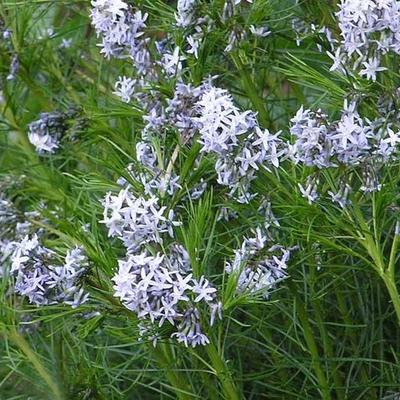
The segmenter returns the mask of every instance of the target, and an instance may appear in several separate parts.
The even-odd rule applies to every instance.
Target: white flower
[[[201,276],[200,281],[194,281],[195,283],[192,289],[193,293],[197,294],[198,295],[194,300],[195,303],[199,302],[203,300],[206,301],[210,301],[214,300],[212,295],[216,293],[216,289],[210,286],[209,281],[203,277],[205,276]]]
[[[170,210],[169,216],[165,216],[166,206],[160,207],[158,204],[159,199],[154,196],[147,199],[143,197],[136,197],[130,192],[129,187],[120,191],[118,195],[107,194],[103,202],[104,209],[102,222],[107,226],[109,236],[117,236],[122,240],[128,251],[132,252],[137,250],[142,246],[149,242],[162,243],[162,234],[165,233],[173,234],[172,227],[181,224],[177,221],[174,221]]]
[[[255,231],[256,236],[253,238],[244,238],[240,249],[235,250],[235,257],[233,262],[227,262],[225,269],[228,274],[234,274],[237,278],[237,292],[251,294],[260,294],[268,299],[270,291],[276,287],[276,284],[287,277],[286,269],[290,254],[290,250],[286,250],[281,246],[275,245],[267,249],[265,247],[267,240],[264,235],[265,231],[259,227]],[[260,253],[265,254],[260,260]]]
[[[261,165],[268,170],[271,165],[275,167],[279,167],[279,158],[284,155],[283,142],[278,138],[279,132],[275,135],[271,135],[268,131],[264,132],[259,128],[255,113],[249,110],[242,113],[234,103],[231,96],[226,90],[209,85],[195,106],[198,112],[198,117],[194,118],[196,125],[199,129],[200,137],[198,141],[202,146],[201,151],[216,154],[218,158],[215,164],[217,182],[230,188],[229,196],[234,197],[238,202],[247,203],[256,195],[250,193],[250,184],[256,177],[256,173]]]
[[[13,243],[13,252],[11,255],[11,260],[12,264],[11,273],[16,276],[15,288],[15,292],[20,295],[28,297],[31,304],[42,305],[61,303],[70,305],[74,308],[87,301],[89,296],[84,292],[80,279],[85,272],[88,266],[87,259],[82,249],[78,247],[67,252],[63,266],[54,263],[54,259],[55,253],[51,250],[44,247],[40,244],[36,233],[31,238],[27,235],[22,241]]]
[[[338,47],[333,55],[331,52],[327,52],[327,55],[333,60],[333,64],[330,68],[330,71],[338,71],[343,72],[345,71],[344,67],[345,55],[342,51],[342,47]]]
[[[155,170],[157,161],[157,156],[155,150],[152,145],[146,142],[142,141],[136,143],[136,157],[137,161],[141,163],[144,166],[152,170]],[[158,169],[155,173],[159,173]]]
[[[351,189],[349,185],[348,186],[347,184],[340,188],[340,189],[337,193],[331,192],[333,191],[328,191],[329,196],[330,195],[332,202],[337,203],[338,203],[341,208],[345,208],[347,205],[351,204],[351,202],[348,198]]]
[[[130,58],[137,70],[138,74],[152,78],[154,74],[154,69],[151,61],[149,52],[146,48],[148,39],[142,38],[146,20],[148,15],[143,13],[139,10],[134,13],[129,9],[128,4],[120,0],[99,0],[91,2],[93,7],[90,16],[98,37],[101,37],[101,52],[107,58],[115,57],[120,58]]]
[[[91,3],[94,9],[95,8],[100,9],[102,12],[111,14],[114,17],[118,16],[122,16],[124,15],[124,11],[128,8],[127,4],[121,0],[95,0],[91,2]]]
[[[119,77],[118,81],[115,84],[115,90],[113,93],[121,98],[124,102],[129,103],[133,94],[135,90],[136,80],[122,76],[124,77]]]
[[[396,132],[396,134],[389,126],[386,131],[388,135],[388,136],[383,139],[383,142],[387,143],[388,145],[392,147],[396,147],[397,144],[400,143],[400,132]]]
[[[202,275],[199,281],[193,279],[191,274],[184,271],[179,267],[187,261],[182,262],[174,259],[180,257],[185,251],[171,253],[168,257],[160,255],[151,256],[145,251],[139,254],[129,255],[126,261],[119,261],[119,268],[117,274],[113,277],[115,294],[128,309],[136,313],[139,319],[146,321],[148,325],[157,324],[160,328],[167,320],[172,326],[176,326],[176,331],[170,337],[176,337],[178,341],[193,346],[207,344],[207,338],[202,336],[200,326],[200,316],[197,310],[192,308],[192,301],[190,297],[196,296],[194,303],[206,302],[212,310],[212,318],[215,318],[216,314],[221,315],[216,298],[216,291]]]
[[[388,69],[384,67],[380,67],[380,62],[378,58],[377,57],[373,57],[362,63],[363,64],[365,68],[359,71],[360,76],[366,75],[366,78],[373,81],[376,81],[376,73],[382,71],[386,70]]]
[[[189,35],[186,39],[190,47],[187,51],[187,53],[192,54],[193,54],[196,59],[198,58],[198,51],[200,43],[198,39],[193,35]]]
[[[266,37],[270,35],[271,34],[271,30],[270,32],[267,27],[255,27],[254,25],[250,25],[250,31],[254,36],[261,37]]]
[[[180,49],[177,45],[175,48],[173,53],[167,52],[164,53],[162,59],[160,63],[166,76],[171,77],[177,75],[179,75],[182,70],[182,62],[185,58],[184,56],[180,56]]]
[[[177,5],[177,13],[175,13],[176,25],[183,28],[190,26],[192,24],[193,20],[194,11],[196,3],[196,0],[178,0]]]
[[[376,72],[383,71],[383,67],[379,67],[379,60],[381,56],[390,52],[394,52],[400,55],[400,26],[399,22],[400,14],[400,8],[397,0],[341,0],[339,5],[340,9],[336,14],[342,40],[336,49],[334,57],[330,52],[328,55],[335,60],[332,69],[344,72],[346,66],[349,67],[348,71],[352,69],[357,70],[361,76],[366,75],[367,79],[376,80]],[[364,69],[359,70],[360,65],[364,65]],[[332,50],[335,49],[332,42]]]
[[[11,273],[18,271],[22,268],[25,262],[29,261],[29,253],[34,250],[39,246],[38,238],[35,233],[31,238],[27,235],[23,238],[21,242],[14,244],[14,251],[11,260],[12,262]]]
[[[71,38],[67,39],[63,38],[62,41],[61,45],[60,43],[60,48],[64,48],[66,49],[71,47],[73,39]]]
[[[30,123],[28,127],[29,129],[28,136],[29,140],[35,147],[38,153],[45,153],[43,152],[53,153],[58,149],[59,143],[67,128],[66,122],[67,116],[63,113],[56,111],[48,113],[41,113],[39,119]]]
[[[45,152],[54,153],[57,148],[58,150],[59,144],[59,143],[57,139],[49,135],[41,135],[34,132],[29,132],[28,135],[29,141],[30,141],[32,145],[34,145],[38,152]]]
[[[306,186],[305,188],[299,183],[298,182],[298,186],[302,195],[302,197],[306,199],[310,205],[315,202],[318,198],[317,187],[317,183],[318,183],[315,179],[310,176],[307,180]]]
[[[233,150],[237,143],[237,136],[246,132],[247,126],[245,119],[245,115],[241,115],[238,108],[234,105],[231,97],[226,90],[214,87],[210,87],[208,91],[204,93],[197,105],[200,115],[197,121],[201,125],[199,142],[203,145],[201,151],[214,152],[222,155]]]

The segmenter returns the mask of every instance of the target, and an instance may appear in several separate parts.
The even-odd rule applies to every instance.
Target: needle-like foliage
[[[0,0],[0,399],[68,400],[177,399],[400,399],[400,284],[399,280],[400,90],[400,0],[97,0],[89,1]]]

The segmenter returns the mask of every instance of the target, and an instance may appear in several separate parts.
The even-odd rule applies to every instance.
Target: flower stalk
[[[7,333],[9,339],[23,352],[38,374],[43,380],[47,385],[51,392],[53,396],[54,400],[64,400],[64,397],[54,378],[52,377],[43,365],[24,337],[20,334],[18,332],[15,328],[11,328]]]
[[[395,275],[395,264],[399,242],[398,225],[396,225],[389,258],[389,261],[386,263],[379,243],[377,239],[377,234],[373,235],[358,206],[354,207],[357,220],[360,226],[361,230],[359,233],[359,241],[367,251],[373,262],[374,268],[381,278],[385,285],[396,313],[398,323],[400,326],[400,295],[396,284]],[[373,215],[375,216],[376,212],[374,210]],[[375,210],[375,201],[374,203],[374,208]]]
[[[209,357],[212,365],[215,371],[217,377],[221,386],[224,397],[224,399],[229,400],[240,400],[241,398],[237,387],[233,381],[231,372],[230,371],[225,360],[223,358],[212,342],[206,348]]]

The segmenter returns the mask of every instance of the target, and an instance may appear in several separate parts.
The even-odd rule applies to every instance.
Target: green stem
[[[286,362],[284,356],[280,355],[278,350],[280,345],[275,345],[271,331],[268,328],[263,330],[263,334],[266,339],[271,345],[271,350],[270,348],[272,362],[274,366],[280,366],[277,369],[277,374],[279,378],[283,381],[288,381],[289,377],[286,368],[284,367]],[[285,323],[289,321],[286,319],[281,322],[283,327],[285,327]],[[290,328],[286,327],[287,330],[289,331]]]
[[[12,330],[8,332],[8,336],[11,341],[13,341],[26,356],[37,372],[40,377],[44,380],[49,388],[53,394],[55,400],[63,400],[63,397],[61,391],[52,376],[50,375],[42,364],[37,356],[23,336],[20,335],[16,329],[12,328]]]
[[[331,398],[330,392],[326,378],[321,363],[317,345],[314,338],[314,334],[308,319],[304,303],[302,301],[299,297],[294,287],[290,287],[295,299],[296,311],[303,329],[304,335],[309,351],[311,355],[311,363],[316,375],[323,400],[330,400]]]
[[[400,325],[400,295],[397,288],[395,281],[392,278],[389,273],[382,274],[382,278],[388,291],[390,297],[396,313],[397,319],[398,324]]]
[[[356,336],[353,329],[348,329],[353,323],[351,319],[347,310],[346,304],[341,293],[335,287],[335,293],[337,301],[338,307],[340,311],[342,318],[346,326],[345,331],[345,335],[349,336],[350,340],[352,355],[357,358],[359,354],[359,350],[357,346]],[[371,385],[371,381],[364,365],[365,364],[361,364],[360,369],[360,377],[361,383],[367,387]],[[369,397],[371,399],[376,400],[377,396],[374,387],[371,386],[368,391]]]
[[[65,384],[65,372],[64,368],[65,364],[64,359],[64,350],[63,337],[61,333],[59,333],[56,337],[56,344],[57,368],[57,376],[60,388],[61,392],[62,391],[64,398],[67,391],[67,388]]]
[[[192,400],[197,397],[197,396],[192,393],[191,386],[187,382],[185,377],[178,371],[174,368],[174,364],[175,358],[168,344],[159,343],[154,350],[157,361],[164,371],[166,375],[168,380],[173,387],[179,400]]]
[[[397,250],[399,243],[399,238],[396,231],[395,233],[392,245],[389,262],[387,268],[386,268],[383,256],[379,244],[374,239],[370,231],[369,227],[364,218],[359,207],[354,207],[355,212],[359,223],[360,223],[364,237],[359,239],[362,245],[363,245],[374,262],[375,266],[375,269],[385,284],[394,307],[396,314],[398,323],[400,326],[400,297],[395,280],[395,262]]]
[[[391,249],[388,267],[388,273],[389,273],[392,280],[395,281],[395,263],[398,249],[400,242],[400,236],[398,232],[398,223],[396,223],[395,231]]]
[[[330,365],[329,373],[333,378],[337,400],[344,400],[345,396],[344,387],[338,364],[335,360],[333,346],[329,334],[328,329],[324,321],[325,320],[320,298],[317,293],[311,295],[311,303],[313,308],[317,325],[322,341],[324,357]],[[310,286],[313,293],[316,283],[316,275],[317,269],[313,268],[310,272],[309,276],[310,278]]]
[[[329,337],[328,331],[323,322],[322,311],[319,299],[316,299],[313,303],[316,315],[316,319],[317,323],[323,342],[324,352],[330,360],[331,368],[332,372],[333,380],[335,384],[335,390],[338,400],[345,400],[345,393],[343,389],[344,386],[340,374],[339,368],[336,361],[334,359],[334,355],[332,343]]]
[[[231,57],[240,75],[243,82],[244,88],[248,97],[249,97],[252,104],[255,109],[258,113],[259,118],[262,125],[267,128],[273,129],[273,125],[268,111],[264,103],[264,99],[258,95],[258,91],[256,86],[253,82],[249,75],[245,70],[242,62],[237,54],[231,53]]]
[[[221,385],[223,393],[224,399],[229,400],[240,400],[241,397],[235,384],[232,379],[232,377],[228,367],[216,348],[213,344],[206,345],[206,347],[209,358],[214,369],[217,377]]]
[[[192,393],[192,389],[184,374],[176,369],[176,358],[172,351],[168,343],[159,343],[156,348],[152,349],[159,366],[163,369],[170,384],[174,389],[179,400],[192,400],[199,397]],[[92,287],[106,300],[114,307],[125,315],[135,323],[137,323],[137,319],[131,311],[121,305],[121,303],[113,296],[109,292],[109,288],[101,282],[97,282],[87,277],[87,282]]]
[[[380,250],[371,233],[369,226],[365,220],[362,213],[360,209],[356,204],[353,207],[355,215],[360,226],[361,230],[358,234],[359,241],[366,250],[374,262],[376,271],[381,275],[384,273],[385,269],[384,261]]]

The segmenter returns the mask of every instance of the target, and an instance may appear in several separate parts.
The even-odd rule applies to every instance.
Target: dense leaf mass
[[[400,399],[400,289],[399,274],[400,100],[400,0],[125,0],[57,1],[3,1],[0,6],[0,334],[0,399],[64,400],[189,399]]]

